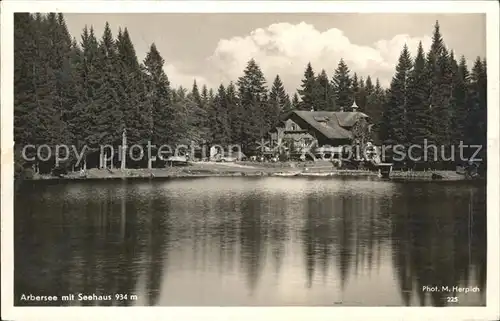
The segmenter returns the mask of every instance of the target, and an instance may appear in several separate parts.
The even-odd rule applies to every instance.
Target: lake
[[[15,199],[15,305],[207,306],[486,306],[486,188],[483,183],[459,182],[424,182],[402,183],[366,178],[282,178],[278,177],[232,178],[213,177],[163,180],[115,180],[105,181],[27,182],[18,192]],[[475,292],[422,291],[426,287],[477,287]],[[57,301],[39,302],[20,300],[23,294],[58,296]],[[78,293],[95,297],[91,300],[79,300]],[[74,299],[62,300],[62,295],[74,294]]]

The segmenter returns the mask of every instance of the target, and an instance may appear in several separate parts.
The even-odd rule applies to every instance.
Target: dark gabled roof
[[[298,116],[310,126],[314,128],[329,139],[352,139],[352,133],[347,128],[351,127],[361,118],[370,118],[366,114],[359,112],[342,112],[320,111],[294,111],[287,116],[288,119],[294,114]]]

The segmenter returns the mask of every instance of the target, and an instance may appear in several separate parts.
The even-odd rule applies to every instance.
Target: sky
[[[106,20],[108,21],[115,37],[119,28],[127,28],[135,47],[139,60],[143,60],[152,43],[155,43],[165,61],[164,68],[173,87],[183,86],[190,89],[195,78],[199,85],[204,84],[215,89],[222,83],[226,85],[241,76],[248,60],[254,58],[261,67],[270,88],[275,75],[279,74],[288,92],[292,94],[300,85],[306,65],[310,61],[315,72],[326,71],[330,78],[342,57],[352,71],[365,78],[369,75],[374,79],[378,76],[383,86],[388,86],[394,73],[398,57],[405,42],[414,56],[419,42],[422,41],[425,50],[429,49],[435,22],[439,21],[441,33],[447,47],[454,50],[456,57],[465,55],[470,67],[477,56],[486,57],[486,16],[482,14],[433,14],[309,13],[239,13],[235,14],[193,13],[186,14],[156,13],[152,14],[134,13],[102,14],[66,13],[65,18],[69,31],[79,42],[84,25],[93,26],[97,36],[101,37]]]

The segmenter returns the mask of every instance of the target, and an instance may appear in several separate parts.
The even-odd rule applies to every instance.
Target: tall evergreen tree
[[[468,116],[469,84],[469,72],[464,55],[460,60],[459,64],[456,68],[453,87],[453,112],[451,124],[451,131],[454,145],[459,145],[460,141],[466,141],[466,132]]]
[[[308,63],[302,80],[301,89],[297,90],[301,98],[301,109],[306,110],[311,110],[317,108],[317,104],[319,100],[319,90],[314,71],[310,63]]]
[[[425,55],[421,41],[418,46],[417,54],[413,64],[413,68],[409,75],[407,105],[408,135],[407,137],[410,144],[415,144],[420,146],[424,146],[424,140],[429,139],[432,129],[432,125],[431,121],[427,95],[428,91],[428,83],[425,62]],[[412,156],[415,160],[419,158],[422,159],[422,152],[418,150],[412,150]]]
[[[152,110],[153,120],[152,145],[160,145],[168,143],[174,143],[173,138],[174,134],[173,129],[173,122],[181,120],[176,118],[175,111],[172,105],[172,96],[169,80],[163,69],[164,64],[164,60],[157,49],[155,44],[153,43],[144,61],[147,74],[147,98]]]
[[[280,115],[290,110],[290,101],[288,96],[285,91],[284,87],[279,75],[276,75],[271,90],[269,94],[269,107],[272,109],[270,114],[273,118],[270,121],[270,127],[273,127],[279,119]]]
[[[269,130],[265,121],[265,110],[267,106],[267,95],[266,82],[263,74],[260,68],[254,59],[252,59],[248,62],[244,71],[244,75],[239,78],[237,84],[238,86],[240,106],[243,112],[242,113],[247,121],[243,122],[242,137],[242,145],[244,150],[249,148]]]
[[[100,72],[100,81],[99,86],[96,92],[97,99],[94,103],[90,112],[96,114],[93,118],[93,124],[95,129],[90,137],[90,142],[93,146],[111,144],[115,146],[121,142],[122,131],[125,127],[125,120],[121,106],[120,91],[120,80],[118,74],[118,69],[116,64],[117,58],[117,50],[115,41],[112,35],[109,23],[106,23],[102,38],[98,47],[98,52],[97,67]]]
[[[292,109],[295,110],[299,110],[300,108],[300,102],[299,97],[297,93],[294,93],[292,100]]]
[[[195,102],[197,103],[200,108],[203,108],[203,104],[201,96],[199,92],[198,86],[196,80],[195,81],[194,79],[192,88],[191,93]]]
[[[230,82],[226,90],[227,109],[229,113],[230,133],[230,144],[237,144],[243,140],[243,133],[242,135],[243,124],[245,120],[244,117],[244,110],[239,103],[237,95],[237,91],[236,87],[233,82]]]
[[[35,73],[40,63],[37,59],[38,55],[36,54],[37,48],[35,36],[35,19],[28,13],[16,13],[14,16],[14,140],[16,145],[22,146],[35,143],[40,123],[38,115],[39,105],[36,94],[37,90]]]
[[[372,94],[374,90],[374,86],[372,82],[372,80],[370,76],[367,76],[367,78],[365,84],[365,88],[367,95],[371,95]]]
[[[483,152],[481,156],[485,161],[484,153],[486,152],[487,142],[486,136],[487,130],[487,75],[486,68],[480,57],[477,57],[471,72],[470,78],[468,106],[469,106],[468,113],[468,119],[466,129],[466,140],[469,145],[481,145]]]
[[[350,71],[343,59],[341,59],[335,72],[332,81],[332,85],[334,89],[336,110],[341,109],[348,110],[351,106],[353,102],[353,95],[351,86],[352,82],[350,75]]]
[[[119,31],[116,43],[117,51],[117,61],[115,62],[119,78],[119,95],[121,110],[124,117],[124,125],[127,130],[127,141],[131,144],[141,143],[146,145],[146,139],[149,139],[151,135],[151,127],[153,122],[151,106],[146,103],[145,94],[146,78],[140,67],[134,47],[127,28],[125,28],[123,32]]]
[[[439,90],[441,87],[440,81],[441,74],[439,60],[443,55],[443,52],[445,48],[443,40],[440,31],[440,27],[438,21],[436,21],[434,29],[431,47],[426,58],[426,69],[428,85],[428,105],[431,110],[431,114],[432,132],[428,140],[435,144],[440,144],[440,139],[442,142],[443,136],[435,131],[441,131],[437,128],[439,121],[439,115],[443,114],[443,108],[440,106],[442,98],[439,94]]]
[[[323,69],[317,78],[317,86],[318,90],[317,105],[318,110],[332,111],[335,110],[335,106],[334,91],[331,85],[327,74],[325,70]]]
[[[368,94],[365,87],[365,81],[363,77],[360,77],[359,82],[359,89],[355,95],[357,106],[358,104],[359,110],[359,111],[364,112],[366,107]]]
[[[382,139],[381,129],[383,126],[382,122],[383,114],[386,102],[386,96],[378,78],[376,80],[375,86],[372,85],[371,77],[367,77],[367,83],[366,87],[369,94],[367,97],[367,106],[365,107],[365,111],[371,118],[374,125],[372,128],[373,134],[372,136],[379,141]]]
[[[191,106],[190,111],[192,118],[192,124],[193,128],[190,135],[193,141],[199,144],[203,144],[206,139],[209,132],[209,121],[207,120],[208,116],[208,106],[205,106],[202,98],[200,94],[196,80],[194,79],[192,89],[188,97],[193,103],[192,108]]]
[[[433,104],[431,110],[431,114],[433,126],[433,138],[436,143],[441,146],[449,146],[451,138],[450,134],[451,118],[451,110],[452,84],[453,79],[452,70],[452,66],[450,62],[450,58],[447,50],[443,47],[441,54],[438,58],[437,63],[437,78],[435,84],[436,90],[433,95]]]
[[[214,98],[209,110],[210,125],[211,133],[211,144],[219,144],[226,145],[231,141],[230,134],[230,124],[228,112],[228,100],[226,95],[226,91],[225,87],[221,84],[218,89],[218,91]]]
[[[381,130],[382,138],[386,144],[407,144],[407,122],[406,118],[408,87],[408,78],[412,65],[411,57],[407,46],[405,45],[400,55],[396,69],[396,73],[392,80],[386,106],[383,115],[383,122]]]

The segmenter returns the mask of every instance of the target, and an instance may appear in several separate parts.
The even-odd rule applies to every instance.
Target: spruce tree
[[[429,143],[440,144],[439,141],[443,139],[441,136],[437,127],[439,123],[439,115],[442,114],[442,110],[441,106],[437,106],[441,103],[441,98],[439,93],[440,85],[440,79],[441,75],[440,68],[438,61],[443,54],[444,44],[440,31],[440,27],[438,21],[436,21],[434,29],[431,47],[426,58],[426,69],[428,85],[428,105],[431,112],[431,124],[432,132],[428,138]]]
[[[350,75],[350,71],[343,59],[341,59],[335,72],[332,81],[332,87],[334,88],[335,102],[335,110],[343,109],[346,111],[350,108],[353,102],[353,97],[351,85],[352,85],[352,81]]]
[[[194,80],[191,92],[192,95],[194,100],[200,108],[203,108],[203,104],[201,96],[199,92],[198,86],[196,80]]]
[[[396,69],[396,73],[391,82],[387,103],[383,115],[383,120],[381,130],[382,138],[386,145],[395,144],[407,144],[407,122],[406,118],[408,86],[408,78],[412,65],[411,57],[407,46],[405,45],[400,55]]]
[[[319,100],[319,90],[314,71],[310,63],[308,63],[302,80],[301,89],[297,90],[301,98],[301,109],[306,110],[311,110],[316,108]]]
[[[117,72],[119,76],[119,95],[121,111],[124,116],[124,125],[127,131],[127,139],[128,143],[133,144],[139,143],[146,144],[151,135],[152,115],[150,105],[146,103],[145,76],[139,64],[135,50],[127,28],[125,28],[123,32],[119,31],[116,43],[117,51],[117,60],[115,63],[117,66]]]
[[[269,94],[269,107],[271,110],[270,114],[271,118],[269,122],[269,128],[274,127],[278,121],[280,115],[290,110],[290,101],[288,96],[285,91],[284,87],[279,75],[276,75],[271,90]]]
[[[198,144],[203,144],[206,139],[209,132],[208,110],[208,106],[204,106],[198,87],[196,80],[194,79],[193,84],[191,91],[188,95],[189,102],[189,112],[191,116],[191,126],[194,127],[190,130],[190,134],[192,141]]]
[[[230,124],[228,110],[228,100],[226,94],[226,90],[222,84],[218,87],[218,91],[214,98],[209,110],[210,127],[211,137],[211,144],[220,144],[224,146],[228,144],[231,140],[230,135]]]
[[[300,108],[300,104],[301,106],[300,102],[299,97],[297,93],[294,93],[291,104],[292,104],[292,110],[299,110]]]
[[[446,147],[450,145],[451,136],[450,135],[451,117],[452,105],[451,107],[452,87],[453,78],[452,73],[452,68],[448,52],[444,46],[437,60],[437,78],[435,83],[435,90],[433,96],[433,104],[431,109],[431,113],[433,125],[433,131],[434,141],[440,146]]]
[[[477,57],[472,68],[470,78],[468,106],[468,116],[466,128],[466,140],[468,145],[482,145],[483,154],[486,150],[487,142],[486,136],[487,130],[487,84],[486,69],[480,57]],[[485,160],[484,153],[482,158]]]
[[[265,120],[265,110],[267,103],[267,90],[265,85],[266,83],[264,76],[260,68],[253,58],[248,62],[244,71],[244,75],[239,78],[237,83],[238,87],[238,96],[242,110],[242,114],[246,120],[243,124],[242,135],[242,141],[243,149],[247,150],[252,147],[252,145],[266,133],[268,129]]]
[[[237,90],[233,82],[230,82],[226,90],[227,109],[229,114],[230,132],[230,142],[233,144],[237,144],[242,142],[243,137],[242,132],[243,128],[243,124],[245,121],[244,115],[245,116],[244,110],[239,103],[237,95]]]
[[[353,101],[358,97],[359,93],[360,86],[359,81],[357,74],[358,73],[354,73],[352,80],[351,86],[351,90],[353,97],[352,96]],[[359,107],[359,101],[356,101],[356,102]]]
[[[360,77],[359,82],[359,89],[357,93],[355,94],[356,102],[359,108],[359,111],[364,112],[366,107],[368,94],[365,87],[365,81],[363,77]]]
[[[432,125],[431,121],[427,95],[428,91],[428,82],[425,63],[425,55],[421,41],[418,46],[417,54],[413,64],[413,68],[409,76],[407,106],[408,132],[408,143],[418,145],[423,147],[424,143],[424,140],[428,139],[432,131]],[[422,160],[422,151],[413,149],[411,155],[415,160],[420,159]]]
[[[164,60],[154,44],[150,45],[150,49],[145,58],[144,63],[147,73],[147,99],[152,109],[153,121],[152,144],[157,145],[175,143],[173,138],[174,134],[173,130],[174,126],[173,121],[181,121],[176,118],[175,111],[172,105],[171,89],[169,80],[163,69],[164,64]]]
[[[318,110],[332,111],[335,110],[335,106],[334,91],[331,85],[327,74],[325,70],[323,69],[317,78],[318,96],[317,101],[318,101],[317,105]]]
[[[469,76],[469,71],[467,66],[465,57],[462,56],[456,69],[453,86],[453,112],[451,124],[451,129],[454,145],[459,145],[460,141],[466,141],[466,132],[468,117],[468,106],[470,81]]]
[[[203,106],[207,106],[207,105],[209,101],[209,96],[208,89],[206,85],[204,85],[202,86],[201,99]]]
[[[93,122],[95,128],[90,137],[90,141],[92,145],[103,145],[110,144],[116,147],[121,141],[122,132],[125,127],[125,119],[121,108],[120,93],[119,89],[120,85],[120,80],[118,74],[118,69],[116,64],[117,56],[116,44],[113,38],[109,24],[110,23],[106,23],[102,38],[98,46],[97,70],[99,71],[99,86],[96,91],[96,98],[93,102],[92,108],[89,112],[93,114]]]
[[[36,89],[35,80],[37,76],[35,73],[37,67],[40,63],[37,61],[35,31],[35,19],[28,13],[16,13],[14,16],[14,140],[16,145],[23,146],[27,144],[32,144],[35,142],[36,134],[40,121],[38,118],[38,109],[39,105],[36,98]]]
[[[372,94],[374,90],[374,86],[372,82],[372,80],[370,76],[367,76],[367,78],[365,84],[365,88],[367,95],[371,95]]]

